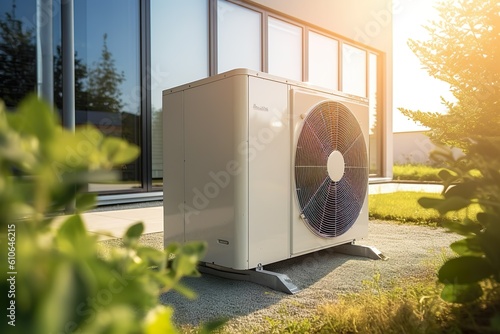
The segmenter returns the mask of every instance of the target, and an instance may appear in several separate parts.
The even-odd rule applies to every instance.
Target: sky
[[[445,110],[440,98],[441,95],[447,100],[452,100],[452,96],[449,91],[449,86],[445,83],[429,76],[418,59],[409,48],[407,44],[408,38],[419,40],[428,40],[428,34],[422,25],[429,25],[430,21],[438,18],[437,10],[433,8],[437,0],[393,0],[399,1],[401,10],[394,14],[393,39],[393,59],[394,63],[393,74],[393,132],[399,132],[425,130],[425,128],[408,119],[399,112],[400,107],[413,110],[444,112]]]

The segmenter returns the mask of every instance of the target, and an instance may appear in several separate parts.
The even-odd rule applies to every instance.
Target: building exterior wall
[[[431,152],[437,147],[423,131],[415,131],[413,132],[401,132],[393,134],[394,142],[394,164],[417,164],[432,165],[433,163],[430,157]],[[459,149],[455,148],[452,151],[455,156],[459,156],[464,153]]]
[[[159,193],[162,189],[162,133],[161,90],[213,75],[237,67],[245,67],[295,80],[314,82],[314,75],[321,76],[322,66],[334,72],[337,77],[329,82],[329,89],[362,96],[370,100],[370,171],[372,177],[392,178],[392,14],[397,11],[397,0],[331,0],[185,0],[181,1],[149,0],[74,0],[74,29],[73,40],[75,49],[74,72],[75,76],[74,113],[77,125],[89,122],[96,125],[104,134],[121,137],[140,146],[142,154],[136,162],[117,168],[121,175],[120,184],[89,185],[89,190],[99,192],[100,198],[121,196],[126,200],[137,197],[146,198],[148,193]],[[62,111],[64,100],[63,83],[69,72],[62,67],[62,55],[67,37],[63,38],[61,22],[68,18],[63,7],[69,2],[52,0],[18,0],[0,3],[0,18],[11,31],[4,31],[0,38],[0,55],[14,64],[0,67],[0,97],[12,109],[24,93],[36,91]],[[332,62],[318,66],[312,60],[313,36],[338,48],[330,54]],[[299,35],[299,40],[289,44],[295,54],[281,52],[283,27]],[[24,42],[22,57],[11,57],[7,40],[10,33]],[[289,60],[300,66],[291,71],[282,65]],[[14,78],[8,68],[21,69],[22,78]],[[350,80],[361,72],[361,79]]]

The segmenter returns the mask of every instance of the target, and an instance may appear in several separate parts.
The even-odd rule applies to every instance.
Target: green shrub
[[[112,167],[131,161],[139,155],[139,149],[118,138],[105,138],[94,126],[85,126],[72,133],[61,128],[53,111],[45,104],[32,96],[21,103],[16,112],[9,113],[0,105],[0,235],[2,248],[0,252],[2,298],[6,303],[2,309],[7,313],[0,326],[2,332],[53,334],[66,333],[169,333],[177,332],[171,320],[172,308],[158,304],[159,292],[175,289],[189,296],[194,295],[178,282],[184,275],[197,275],[196,264],[206,248],[204,244],[171,245],[164,251],[142,246],[137,242],[144,228],[142,223],[131,225],[123,237],[124,247],[114,249],[106,256],[101,255],[96,238],[88,233],[79,213],[95,205],[95,195],[80,192],[88,182],[110,178]],[[77,214],[63,217],[59,213],[75,201]]]
[[[444,148],[435,152],[434,157],[449,163],[449,170],[442,170],[439,175],[443,182],[444,188],[441,199],[422,197],[419,202],[423,207],[436,209],[441,215],[468,207],[477,203],[483,210],[477,214],[477,221],[466,218],[459,222],[449,222],[443,225],[451,231],[464,236],[462,240],[455,242],[449,246],[458,256],[447,261],[440,269],[438,273],[439,281],[445,285],[441,294],[442,298],[448,301],[458,303],[467,303],[477,301],[483,294],[483,285],[493,286],[489,291],[494,294],[500,294],[500,139],[480,139],[473,144],[465,157],[454,159],[451,150]],[[496,315],[492,317],[492,327],[500,332],[500,309],[496,308]],[[471,171],[478,169],[479,173]]]

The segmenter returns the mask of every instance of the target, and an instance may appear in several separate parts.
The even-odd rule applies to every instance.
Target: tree
[[[14,107],[26,94],[35,90],[36,86],[36,59],[35,28],[28,29],[22,25],[21,20],[17,19],[15,13],[15,6],[14,4],[11,13],[5,13],[5,18],[0,20],[0,96],[8,107]]]
[[[123,72],[118,72],[115,65],[115,61],[107,45],[107,34],[104,34],[103,39],[103,47],[101,56],[98,62],[93,64],[93,68],[89,69],[88,90],[88,105],[87,110],[120,112],[123,107],[123,102],[121,99],[121,92],[119,86],[125,80],[125,76]]]
[[[430,26],[424,26],[430,35],[430,39],[425,41],[408,40],[409,47],[415,53],[430,75],[449,84],[451,92],[457,101],[451,102],[441,98],[447,109],[447,113],[416,111],[399,108],[402,113],[424,126],[430,128],[429,136],[434,141],[467,150],[471,142],[464,138],[497,137],[500,133],[500,2],[493,0],[474,1],[468,0],[445,0],[436,5],[441,20],[431,22]]]

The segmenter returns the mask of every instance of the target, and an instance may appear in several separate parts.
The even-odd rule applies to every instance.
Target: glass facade
[[[186,0],[181,1],[169,0],[151,0],[151,54],[150,77],[152,121],[151,119],[152,155],[151,171],[153,187],[162,187],[163,164],[162,145],[163,128],[162,121],[162,90],[209,76],[209,37],[207,32],[209,28],[208,15],[208,1]]]
[[[220,73],[237,68],[247,68],[261,72],[261,13],[224,1],[218,0],[217,17],[217,72]]]
[[[76,0],[74,4],[75,58],[75,125],[90,123],[98,127],[105,136],[116,136],[141,146],[141,104],[142,96],[140,72],[139,16],[139,0]],[[119,183],[89,184],[89,192],[120,191],[142,187],[142,167],[139,159],[131,163],[116,167],[120,175]],[[55,100],[57,108],[62,108],[61,99]],[[56,67],[60,63],[57,52],[56,57]]]
[[[15,2],[9,1],[4,1],[0,2],[0,97],[8,108],[16,107],[19,102],[27,93],[35,91],[37,87],[38,79],[37,74],[39,70],[39,64],[37,52],[37,4],[36,0],[20,0]]]
[[[161,189],[163,168],[162,153],[162,90],[236,68],[248,68],[299,81],[307,81],[315,85],[368,98],[370,118],[370,174],[380,175],[382,154],[381,97],[381,76],[384,72],[378,51],[353,43],[346,43],[342,38],[267,11],[238,1],[216,0],[74,0],[75,92],[75,124],[93,123],[106,135],[123,138],[141,147],[142,155],[136,162],[117,167],[121,177],[117,183],[89,184],[88,190],[102,194],[147,192]],[[16,0],[0,2],[0,96],[9,108],[14,108],[24,95],[33,91],[40,93],[49,86],[54,95],[49,94],[56,108],[62,110],[61,2],[50,0]]]
[[[268,29],[269,33],[268,38],[268,53],[269,73],[278,76],[291,79],[298,81],[302,81],[302,48],[303,44],[302,37],[302,28],[300,27],[272,17],[268,17]]]
[[[339,74],[338,65],[338,41],[332,38],[330,38],[321,34],[310,31],[309,34],[308,52],[309,76],[308,82],[312,84],[320,86],[334,90],[338,90],[338,78]]]
[[[366,60],[367,58],[366,51],[357,47],[344,43],[342,46],[342,87],[341,89],[343,92],[359,96],[366,97],[367,77],[367,67]]]

